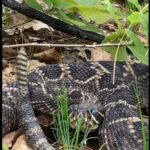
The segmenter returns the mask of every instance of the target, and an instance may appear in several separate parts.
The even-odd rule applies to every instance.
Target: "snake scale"
[[[47,142],[34,114],[34,111],[49,114],[53,114],[57,109],[56,100],[57,92],[63,87],[67,88],[68,92],[68,96],[70,124],[72,128],[76,128],[76,121],[81,116],[85,119],[81,129],[83,132],[86,127],[97,131],[99,143],[104,145],[103,149],[112,150],[143,150],[143,143],[141,129],[141,122],[138,110],[136,105],[137,103],[133,94],[132,84],[136,79],[137,81],[141,98],[148,98],[148,67],[139,63],[117,62],[115,70],[115,81],[113,84],[113,62],[109,61],[95,62],[86,62],[78,64],[55,64],[43,66],[30,71],[26,76],[26,62],[27,60],[25,52],[21,50],[18,60],[18,82],[3,85],[3,94],[2,121],[3,135],[18,128],[18,123],[22,130],[24,131],[30,145],[38,150],[48,150],[55,149]]]

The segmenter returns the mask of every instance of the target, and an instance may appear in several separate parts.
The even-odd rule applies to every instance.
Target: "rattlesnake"
[[[22,82],[3,85],[3,115],[2,119],[3,131],[3,135],[18,128],[18,118],[20,119],[19,124],[22,128],[28,138],[28,142],[36,149],[43,150],[53,149],[46,140],[34,115],[32,108],[36,111],[43,113],[52,114],[57,110],[56,100],[57,92],[63,87],[67,88],[68,92],[69,114],[71,127],[75,129],[78,116],[84,116],[84,123],[80,129],[84,131],[85,127],[92,128],[91,130],[97,130],[99,143],[104,144],[104,149],[119,150],[143,150],[143,143],[141,129],[141,122],[136,104],[135,98],[132,92],[132,82],[136,79],[138,82],[139,91],[142,98],[144,97],[148,98],[148,67],[139,63],[117,62],[116,68],[115,81],[114,85],[112,82],[113,62],[109,61],[103,61],[101,62],[88,62],[77,64],[56,64],[39,67],[29,72],[26,80],[26,73],[24,74],[26,67],[26,63],[20,63],[25,67],[18,68],[19,71],[23,71],[18,76]],[[26,62],[26,55],[22,52],[23,57],[21,59]]]

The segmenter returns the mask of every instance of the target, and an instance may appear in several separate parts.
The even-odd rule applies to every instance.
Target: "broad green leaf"
[[[82,22],[72,19],[63,12],[64,11],[59,10],[56,16],[60,19],[69,23],[74,24],[78,26],[84,26],[84,24]]]
[[[139,3],[138,4],[138,0],[128,0],[128,2],[129,2],[135,6],[140,12],[141,8],[141,7]]]
[[[147,50],[143,45],[137,35],[132,32],[131,30],[127,29],[125,30],[128,37],[132,40],[134,45],[132,46],[128,46],[128,47],[134,55],[136,58],[137,58],[143,63],[148,65],[148,59]]]
[[[140,16],[139,18],[140,14],[139,12],[134,12],[130,14],[127,18],[130,22],[132,26],[133,25],[134,26],[135,25],[139,23],[140,23]]]
[[[27,5],[36,10],[41,11],[43,10],[40,4],[35,1],[37,0],[24,0]]]
[[[68,1],[64,0],[54,0],[53,2],[53,6],[54,6],[61,9],[65,9],[67,7],[74,6],[72,5],[77,5],[77,3],[73,0],[66,0]]]
[[[122,47],[120,46],[118,50],[116,61],[124,61],[128,58],[127,57],[126,47]],[[115,60],[115,56],[117,51],[117,47],[113,46],[112,47],[108,47],[107,50],[105,48],[106,51],[110,53],[113,60]]]
[[[109,43],[107,42],[112,43],[116,43],[120,42],[120,41],[125,33],[124,29],[119,29],[114,32],[106,36],[104,40],[103,39],[102,43]],[[126,38],[125,36],[123,40]]]
[[[91,24],[85,21],[79,20],[76,16],[75,18],[74,14],[71,13],[67,14],[69,18],[77,21],[83,24],[78,25],[74,24],[77,26],[81,29],[88,31],[94,32],[97,33],[102,33],[102,31],[98,28]]]
[[[66,14],[62,11],[59,10],[56,16],[63,21],[67,22],[68,23],[75,25],[81,29],[88,31],[95,32],[96,33],[100,33],[100,29],[99,29],[88,23],[84,21],[82,21],[74,17],[72,13],[71,15],[71,13],[67,15],[68,14]]]
[[[105,38],[102,42],[103,43],[113,43],[111,44],[115,43],[115,44],[120,42],[122,40],[120,39],[124,40],[126,37],[124,35],[124,30],[119,29],[117,30],[115,31],[117,32],[114,32],[106,37]],[[120,61],[125,61],[127,57],[126,47],[125,46],[123,47],[120,46],[118,50],[117,57],[117,59],[115,60]],[[103,47],[102,49],[110,53],[112,57],[112,59],[115,59],[115,57],[117,50],[118,47],[116,46],[109,46],[107,47]],[[123,35],[125,37],[122,39]]]
[[[53,0],[43,0],[48,6],[49,8],[53,7]]]
[[[148,25],[149,25],[148,22],[148,13],[144,13],[146,14],[140,14],[139,18],[140,18],[141,23],[143,27],[143,31],[147,38],[148,38],[148,32],[149,32],[148,28],[149,30]]]
[[[77,13],[84,17],[87,21],[92,21],[90,20],[94,21],[99,24],[102,24],[106,22],[114,19],[114,17],[121,18],[120,16],[116,15],[114,16],[108,12],[106,6],[101,5],[101,6],[98,7],[94,6],[86,6],[74,5],[70,7],[65,8],[67,9],[65,10],[69,10]]]
[[[98,28],[91,24],[85,21],[82,21],[77,18],[72,14],[71,13],[67,15],[69,16],[67,17],[71,17],[70,18],[75,20],[83,24],[81,25],[77,25],[79,28],[84,30],[93,32],[98,33],[102,33],[102,31]]]
[[[112,15],[113,16],[114,16],[114,19],[120,29],[121,26],[121,23],[117,17],[115,15],[116,14],[120,16],[121,16],[121,14],[120,10],[115,7],[114,8],[109,0],[104,0],[103,3],[104,4],[107,6],[108,13],[109,11]]]
[[[73,0],[76,2],[80,5],[85,5],[83,6],[88,5],[90,6],[91,5],[96,5],[99,0]]]
[[[110,0],[103,0],[103,5],[104,3],[107,7],[107,9],[110,13],[116,15],[114,14],[121,15],[122,14],[120,10],[117,8],[112,6],[112,2],[111,4]]]

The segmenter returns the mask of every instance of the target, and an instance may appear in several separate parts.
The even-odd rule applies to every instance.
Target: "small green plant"
[[[59,92],[57,98],[57,104],[58,110],[55,115],[55,134],[54,134],[56,139],[57,139],[59,144],[64,145],[62,146],[66,149],[64,150],[83,150],[84,147],[86,142],[88,133],[89,133],[87,129],[87,131],[85,131],[83,138],[81,142],[79,142],[80,136],[80,129],[82,124],[83,118],[79,118],[77,122],[77,126],[73,135],[72,137],[70,134],[70,123],[68,113],[68,104],[67,91],[66,89],[62,91],[64,92]]]
[[[2,146],[2,150],[9,150],[7,146],[3,144]]]
[[[144,118],[143,118],[141,109],[140,100],[138,88],[137,83],[137,82],[136,80],[134,86],[133,84],[134,92],[137,102],[137,105],[139,112],[141,120],[142,129],[142,133],[144,144],[143,142],[144,146],[143,144],[143,150],[148,150],[149,148],[149,140],[147,130],[145,128],[144,122]]]
[[[48,6],[48,10],[46,10],[35,0],[25,0],[25,3],[36,10],[41,11],[49,15],[52,15],[65,22],[72,25],[76,26],[81,29],[97,33],[104,34],[101,29],[94,25],[100,25],[105,24],[110,21],[115,26],[116,30],[113,32],[109,32],[109,33],[102,42],[104,44],[114,44],[117,46],[108,46],[101,48],[111,54],[113,60],[121,61],[125,61],[127,58],[127,53],[126,46],[132,53],[132,54],[144,64],[148,64],[148,52],[149,54],[148,45],[148,41],[149,37],[148,34],[149,30],[148,25],[148,9],[149,11],[148,3],[145,3],[141,6],[137,0],[128,0],[126,6],[128,11],[122,11],[118,8],[113,6],[112,2],[109,0],[71,0],[67,1],[63,0],[44,0],[43,2]],[[139,37],[140,36],[144,37],[146,41],[144,46]],[[79,19],[78,15],[83,19]],[[91,21],[95,23],[91,25]]]

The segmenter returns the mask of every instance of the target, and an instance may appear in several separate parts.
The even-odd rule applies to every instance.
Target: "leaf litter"
[[[41,22],[36,20],[32,20],[20,14],[15,12],[11,13],[9,25],[7,26],[7,30],[3,30],[3,38],[4,44],[16,44],[37,42],[38,43],[44,42],[48,43],[71,44],[93,44],[93,42],[71,36],[65,33],[62,33],[51,28],[45,24]],[[42,66],[46,64],[59,63],[68,63],[77,62],[75,63],[86,61],[94,61],[111,60],[110,54],[104,51],[100,48],[85,49],[79,48],[66,48],[32,47],[28,48],[27,46],[26,50],[28,54],[29,59],[28,64],[28,70],[32,70],[38,66]],[[8,83],[12,82],[16,80],[16,58],[18,49],[14,48],[9,48],[7,49],[3,49],[3,58],[5,63],[2,74],[3,76],[3,81]],[[2,141],[11,148],[13,146],[12,150],[33,150],[27,145],[26,140],[24,135],[18,136],[20,138],[14,139],[16,133],[12,133],[8,133],[11,135],[6,134],[5,138],[6,139]],[[37,118],[44,129],[45,128],[49,127],[51,120],[47,115],[43,114]],[[104,30],[107,33],[115,31],[116,29],[115,25],[110,23],[106,23],[105,25],[101,25],[100,28]],[[84,149],[86,150],[90,149],[93,145],[93,143],[89,143],[88,147]],[[93,149],[98,149],[98,145],[94,143],[95,145]],[[141,41],[145,42],[144,37],[141,37]],[[16,140],[15,145],[12,141]]]

